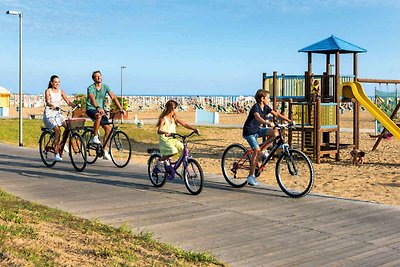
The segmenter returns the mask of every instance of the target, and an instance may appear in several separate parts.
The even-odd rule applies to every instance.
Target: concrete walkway
[[[101,160],[96,164],[88,166],[83,173],[76,173],[66,156],[64,162],[58,163],[51,169],[43,166],[37,150],[0,144],[0,187],[22,198],[74,213],[79,216],[91,219],[96,218],[103,222],[116,226],[126,223],[135,231],[152,231],[160,241],[174,244],[185,249],[200,251],[209,251],[232,266],[400,266],[400,207],[381,205],[364,202],[346,200],[313,194],[301,199],[292,199],[287,197],[276,187],[263,186],[256,188],[245,187],[241,189],[233,189],[219,176],[206,174],[206,185],[203,192],[198,196],[189,195],[182,181],[169,182],[162,188],[154,188],[148,180],[146,166],[133,163],[122,169],[115,168],[112,163]]]

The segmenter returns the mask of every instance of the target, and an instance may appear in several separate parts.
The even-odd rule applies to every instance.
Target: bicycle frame
[[[103,150],[104,152],[104,144],[108,144],[110,142],[111,138],[116,131],[117,131],[119,127],[114,123],[114,116],[119,112],[114,112],[116,113],[110,113],[111,115],[111,122],[109,122],[101,125],[112,125],[110,132],[106,139],[104,143],[94,145],[96,146],[94,147],[100,147],[102,152]],[[85,129],[92,129],[95,127],[91,126],[87,126],[89,127],[85,127]]]
[[[183,169],[187,169],[188,165],[188,161],[191,157],[189,150],[187,146],[187,139],[191,137],[192,136],[194,132],[187,136],[185,137],[181,135],[177,134],[175,134],[183,138],[183,145],[184,147],[182,152],[178,159],[175,161],[171,161],[169,158],[169,163],[170,163],[165,169],[165,173],[167,177],[168,180],[171,180],[175,178],[175,175],[177,175],[181,178],[182,178],[181,174],[177,171],[182,164],[183,162]],[[161,156],[159,151],[154,152]]]
[[[65,128],[60,139],[59,146],[59,153],[62,158],[62,156],[64,151],[64,147],[67,143],[68,139],[73,131],[75,131],[74,129],[72,130],[68,127],[63,127]],[[67,112],[67,119],[70,119],[71,117],[71,113],[79,107],[81,106],[76,106],[71,110],[65,110],[59,107],[58,106],[57,110],[61,110],[63,112]],[[49,144],[46,144],[46,148],[47,146],[49,150],[55,153],[55,150],[54,143],[49,146]],[[45,127],[42,127],[42,132],[47,131],[53,134],[54,136],[54,131],[53,129],[49,129]]]
[[[260,165],[257,161],[256,164],[256,170],[258,169],[260,173],[262,172],[265,166],[280,147],[281,149],[282,147],[283,153],[289,153],[289,145],[285,143],[285,142],[282,136],[282,131],[281,127],[278,127],[279,135],[278,137],[271,141],[267,139],[266,141],[261,144],[260,143],[260,147],[261,151],[264,151],[270,143],[276,141],[269,154],[266,158],[265,157]],[[240,164],[246,160],[248,156],[252,158],[254,154],[254,149],[250,148],[246,152],[236,164]],[[248,168],[242,168],[245,169],[250,169]]]
[[[310,160],[305,153],[297,149],[293,149],[285,142],[285,138],[283,134],[283,129],[293,129],[294,125],[278,124],[276,129],[279,133],[275,138],[271,138],[259,145],[264,151],[270,143],[274,141],[269,154],[264,156],[261,161],[255,161],[255,170],[254,174],[257,178],[264,169],[265,165],[270,161],[273,156],[276,157],[275,170],[275,176],[278,184],[282,191],[289,196],[295,198],[299,198],[308,194],[312,188],[314,181],[315,174]],[[238,188],[245,186],[248,182],[248,178],[246,171],[250,170],[252,162],[255,156],[254,150],[246,148],[241,144],[231,144],[225,150],[222,156],[222,163],[221,161],[222,172],[226,181],[233,187]]]
[[[188,159],[191,157],[189,151],[187,147],[187,143],[184,143],[184,147],[182,152],[179,158],[175,161],[173,161],[169,160],[170,164],[168,168],[168,166],[166,166],[166,171],[167,179],[171,180],[174,179],[176,174],[181,178],[182,178],[181,174],[178,172],[177,171],[183,162],[183,168],[185,168],[186,169],[188,165]]]

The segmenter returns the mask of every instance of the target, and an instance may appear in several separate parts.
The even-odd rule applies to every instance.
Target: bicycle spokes
[[[157,167],[157,163],[159,160],[160,156],[156,154],[152,155],[151,155],[148,161],[148,175],[151,182],[155,187],[159,187],[163,186],[166,182],[166,178],[163,172],[160,171]]]
[[[298,175],[298,171],[296,167],[296,163],[294,159],[293,155],[289,155],[289,156],[285,158],[289,173],[292,175]]]
[[[117,131],[112,137],[110,143],[110,151],[111,157],[113,162],[116,166],[121,168],[126,166],[129,162],[131,157],[132,147],[131,149],[131,144],[129,138],[126,133],[125,133],[121,131]]]
[[[196,195],[200,193],[202,191],[203,185],[204,176],[200,165],[197,161],[191,158],[189,159],[188,160],[188,165],[184,167],[184,175],[183,180],[184,178],[185,185],[190,193]]]
[[[223,154],[222,159],[221,165],[223,174],[225,179],[231,186],[236,187],[242,187],[247,183],[246,179],[250,168],[250,157],[247,152],[246,148],[241,145],[237,144],[233,144],[226,149]]]
[[[46,130],[47,131],[43,131],[40,137],[39,142],[39,151],[41,159],[45,166],[50,167],[54,166],[56,162],[54,160],[55,154],[54,143],[55,141],[54,136],[51,132]]]
[[[87,160],[85,147],[83,139],[78,133],[72,133],[69,138],[69,154],[73,167],[78,171],[83,171],[86,166]]]
[[[314,181],[314,171],[311,162],[307,156],[302,152],[298,150],[294,149],[289,149],[289,155],[282,153],[277,162],[276,169],[276,176],[278,184],[284,193],[292,197],[301,197],[309,193],[313,185]]]

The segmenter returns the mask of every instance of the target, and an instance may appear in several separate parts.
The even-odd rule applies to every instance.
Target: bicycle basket
[[[85,124],[86,119],[84,118],[69,118],[71,119],[67,119],[66,121],[68,129],[71,130],[79,128],[83,128]]]

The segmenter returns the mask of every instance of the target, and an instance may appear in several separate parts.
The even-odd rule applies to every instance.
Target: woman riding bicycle
[[[159,136],[159,144],[160,152],[162,156],[157,164],[157,168],[163,173],[165,169],[165,164],[168,162],[167,159],[183,150],[183,144],[178,140],[173,138],[173,134],[176,133],[176,128],[177,124],[180,124],[186,128],[192,130],[197,133],[199,133],[199,130],[191,126],[182,120],[177,117],[178,107],[178,103],[173,100],[169,100],[165,105],[164,109],[159,117],[157,125],[158,129],[157,132]]]
[[[61,105],[62,98],[69,106],[74,107],[74,105],[67,97],[63,90],[59,89],[60,82],[60,78],[56,75],[52,75],[49,82],[48,87],[45,91],[45,107],[43,116],[43,120],[46,127],[53,130],[55,135],[55,144],[54,142],[55,150],[55,154],[54,161],[61,161],[62,159],[59,153],[59,147],[61,132],[61,126],[66,127],[65,118],[59,109]]]
[[[249,175],[247,179],[248,184],[252,186],[258,186],[255,175],[254,176],[257,161],[261,151],[257,139],[259,137],[263,137],[267,136],[274,137],[269,139],[271,143],[274,139],[274,138],[279,136],[278,130],[273,128],[260,128],[260,125],[263,124],[270,126],[272,125],[266,120],[267,115],[271,114],[276,117],[280,118],[291,123],[293,122],[290,119],[269,107],[268,104],[270,101],[270,92],[259,88],[255,95],[256,102],[251,109],[245,122],[243,128],[243,138],[246,139],[250,146],[255,152],[251,160]]]

